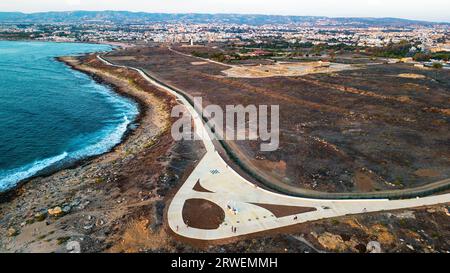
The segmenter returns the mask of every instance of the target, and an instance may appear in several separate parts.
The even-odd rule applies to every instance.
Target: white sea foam
[[[131,122],[127,116],[123,116],[123,121],[115,127],[106,129],[100,132],[95,133],[96,136],[90,135],[83,137],[82,141],[96,140],[95,143],[73,152],[69,153],[65,152],[60,155],[40,160],[22,167],[6,171],[2,174],[0,171],[0,192],[13,187],[19,182],[23,180],[31,177],[37,174],[41,171],[56,164],[62,164],[105,153],[109,151],[113,147],[120,143],[122,138],[126,132],[128,127]]]
[[[20,181],[33,176],[34,175],[48,167],[53,165],[64,160],[68,155],[67,151],[57,156],[52,157],[37,161],[31,164],[18,168],[7,171],[6,174],[3,178],[0,178],[0,191],[3,191],[16,185]]]
[[[65,152],[59,155],[34,162],[18,168],[4,171],[0,170],[0,192],[1,192],[13,187],[22,180],[29,178],[48,168],[57,164],[64,164],[74,162],[81,159],[102,154],[107,152],[113,147],[120,143],[129,126],[139,112],[136,103],[126,98],[121,97],[108,88],[103,86],[93,83],[89,86],[91,91],[106,95],[105,98],[113,104],[115,109],[121,112],[115,115],[118,118],[110,121],[107,127],[100,131],[82,137],[74,141],[81,143],[94,143],[72,152]]]
[[[70,159],[76,160],[92,156],[101,154],[109,151],[111,148],[120,143],[123,136],[126,132],[128,127],[131,122],[127,116],[123,116],[123,122],[118,125],[114,128],[106,129],[96,135],[98,139],[98,135],[103,136],[96,143],[87,146],[75,152],[70,154]],[[95,137],[87,135],[84,139],[95,139]]]
[[[66,142],[60,143],[62,147],[58,150],[51,152],[56,156],[38,159],[34,162],[30,161],[22,166],[0,169],[0,192],[13,187],[22,180],[38,175],[53,167],[52,169],[67,166],[67,164],[87,157],[105,153],[120,142],[129,125],[138,113],[138,109],[133,101],[124,98],[118,95],[106,86],[98,84],[86,75],[67,67],[68,71],[73,71],[72,75],[84,81],[75,80],[74,82],[80,91],[80,96],[85,95],[81,92],[88,92],[99,93],[100,100],[106,99],[111,106],[111,113],[118,113],[118,116],[114,115],[111,119],[105,122],[103,128],[87,136],[81,136],[77,139],[73,139],[73,135],[71,135],[71,139],[74,145],[66,145]],[[21,72],[30,72],[28,71],[22,71],[24,67],[28,67],[33,71],[41,72],[39,77],[47,80],[60,80],[60,77],[66,77],[66,73],[59,73],[58,69],[64,66],[53,67],[53,64],[57,62],[52,58],[55,56],[80,54],[84,52],[91,52],[99,50],[99,46],[84,45],[44,43],[34,43],[0,42],[3,67],[0,69],[9,72],[15,69]],[[62,91],[60,88],[49,88],[48,93],[51,94]],[[41,54],[40,50],[29,48],[30,47],[45,47],[47,51]],[[14,65],[10,66],[6,61],[14,60]],[[38,155],[31,154],[31,158],[39,158]],[[31,87],[17,86],[17,88],[31,88]],[[101,46],[104,51],[110,48]],[[24,146],[25,150],[33,148]],[[22,59],[27,65],[21,64]],[[19,50],[17,45],[22,45]],[[88,81],[90,84],[83,84]],[[2,124],[7,124],[8,120]],[[76,45],[76,49],[72,48]]]

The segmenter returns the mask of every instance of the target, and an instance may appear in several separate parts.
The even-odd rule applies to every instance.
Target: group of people
[[[232,213],[235,215],[237,215],[238,211],[236,208],[232,207],[229,205],[227,205],[227,209]]]
[[[231,229],[233,233],[236,233],[237,231],[237,227],[232,226]]]

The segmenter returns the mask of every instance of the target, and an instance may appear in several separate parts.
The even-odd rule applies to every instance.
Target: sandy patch
[[[227,77],[242,78],[258,78],[282,76],[300,76],[309,74],[322,73],[333,73],[335,72],[353,69],[357,69],[361,68],[353,65],[345,64],[321,62],[309,62],[305,63],[279,63],[271,65],[245,66],[236,66],[226,70],[222,71]]]
[[[152,231],[149,227],[149,220],[137,220],[128,224],[120,242],[109,249],[108,252],[117,253],[135,253],[139,252],[143,249],[159,249],[164,247],[168,245],[168,237],[163,228],[156,231]]]
[[[377,241],[378,241],[383,245],[389,245],[395,242],[395,238],[393,234],[389,232],[389,230],[384,226],[380,224],[376,224],[376,225],[371,226],[368,233],[377,237]]]
[[[425,79],[426,77],[425,75],[409,73],[401,73],[403,74],[399,74],[396,76],[402,78],[415,79]]]
[[[331,232],[326,232],[318,236],[316,236],[316,238],[321,246],[328,250],[343,252],[350,250],[356,252],[356,247],[358,243],[355,239],[351,238],[350,239],[350,240],[345,241],[340,235],[329,233]]]
[[[440,172],[436,170],[432,169],[419,169],[413,173],[416,174],[414,175],[421,177],[436,177],[440,176]]]
[[[405,83],[403,86],[406,88],[410,89],[414,91],[420,92],[421,91],[429,91],[430,89],[430,88],[426,86],[413,83]]]
[[[197,66],[201,65],[205,65],[209,63],[204,61],[199,61],[197,62],[191,62],[191,64]]]
[[[119,56],[115,57],[108,57],[110,60],[115,61],[113,60],[118,61],[127,61],[136,60],[136,57],[134,56]]]
[[[353,228],[359,229],[363,231],[368,235],[374,238],[382,244],[387,245],[389,245],[395,242],[395,238],[393,234],[391,233],[387,227],[381,224],[376,224],[369,227],[367,227],[359,223],[357,219],[348,219],[344,221],[347,225],[348,225]]]

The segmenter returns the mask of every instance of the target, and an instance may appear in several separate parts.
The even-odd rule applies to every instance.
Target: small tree
[[[430,54],[422,53],[416,53],[413,58],[416,61],[428,61],[430,60],[432,56]]]
[[[438,69],[442,69],[443,67],[444,66],[440,63],[436,62],[432,64],[433,68],[437,70]]]

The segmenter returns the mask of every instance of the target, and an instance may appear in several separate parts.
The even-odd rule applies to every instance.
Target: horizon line
[[[19,13],[29,15],[33,14],[46,13],[56,13],[79,12],[125,12],[134,13],[157,14],[186,14],[209,15],[228,15],[255,16],[269,16],[292,17],[312,17],[332,19],[346,18],[351,19],[396,19],[429,23],[444,24],[450,24],[450,18],[447,21],[439,20],[414,19],[402,17],[389,17],[357,16],[335,16],[313,15],[297,15],[277,14],[255,13],[224,12],[210,12],[212,13],[204,12],[157,12],[145,11],[123,10],[106,9],[104,10],[81,10],[61,10],[35,11],[31,12],[17,11],[0,11],[0,13]]]

